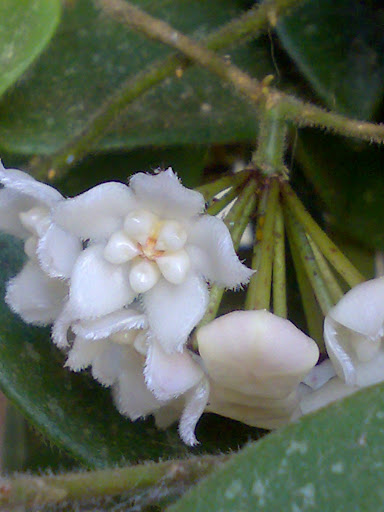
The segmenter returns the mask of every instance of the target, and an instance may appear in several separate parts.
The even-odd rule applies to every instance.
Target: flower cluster
[[[208,282],[234,289],[248,282],[253,272],[240,262],[234,250],[230,234],[222,220],[204,214],[205,203],[202,194],[183,187],[171,168],[154,174],[137,173],[130,180],[129,185],[115,182],[104,183],[72,199],[66,199],[54,188],[39,182],[20,170],[4,169],[1,165],[0,180],[3,187],[0,191],[1,229],[24,240],[27,261],[21,272],[8,282],[6,297],[7,304],[27,322],[39,325],[53,324],[52,340],[68,353],[67,366],[76,371],[90,366],[94,377],[106,386],[112,386],[116,404],[120,411],[133,420],[154,413],[161,427],[175,420],[175,413],[180,417],[180,435],[187,444],[195,444],[194,426],[207,404],[209,389],[201,361],[186,346],[189,335],[205,313],[208,302]]]

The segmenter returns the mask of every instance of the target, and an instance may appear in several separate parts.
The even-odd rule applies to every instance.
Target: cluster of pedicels
[[[27,259],[23,269],[7,283],[6,302],[26,322],[39,325],[52,324],[52,341],[67,353],[66,365],[75,372],[89,367],[95,379],[112,389],[115,404],[120,412],[133,420],[153,414],[159,427],[165,427],[178,419],[181,438],[189,445],[196,444],[195,427],[204,409],[270,429],[288,421],[298,410],[298,384],[318,360],[318,350],[314,342],[290,323],[266,311],[234,312],[205,325],[197,331],[198,351],[192,351],[188,342],[191,333],[206,312],[209,299],[209,287],[213,285],[235,289],[248,282],[254,272],[238,261],[229,230],[221,219],[204,213],[205,203],[203,195],[182,186],[172,169],[149,174],[139,173],[131,177],[128,185],[115,182],[103,183],[74,198],[66,199],[54,188],[37,181],[22,171],[0,167],[0,174],[0,229],[24,240]]]
[[[282,215],[281,195],[299,218],[303,211],[291,191],[284,194],[285,186],[281,180],[267,180],[257,189],[254,182],[238,196],[232,192],[215,196],[220,204],[211,208],[212,216],[205,213],[205,198],[200,192],[184,188],[171,168],[152,174],[138,173],[131,177],[128,185],[116,182],[103,183],[73,198],[65,199],[55,188],[37,181],[24,172],[0,166],[0,229],[25,241],[24,248],[27,259],[23,269],[7,283],[6,302],[26,322],[38,325],[52,324],[52,341],[67,354],[66,366],[75,372],[89,368],[95,380],[111,389],[117,409],[132,420],[153,415],[159,428],[164,428],[178,420],[180,436],[187,445],[196,444],[195,427],[204,410],[263,428],[275,428],[360,387],[381,380],[384,352],[381,346],[384,318],[384,280],[374,280],[354,287],[325,317],[324,334],[329,359],[316,367],[320,351],[316,343],[286,319],[285,291],[274,295],[274,314],[269,311],[272,262],[274,266],[274,286],[280,291],[284,280],[276,262],[282,262],[284,232],[277,225],[285,218],[288,236],[293,246],[316,248],[317,231],[304,218],[303,223],[310,231],[302,236],[301,227]],[[245,229],[257,196],[259,201],[256,235],[257,248],[252,267],[260,271],[255,274],[238,260],[233,244]],[[223,288],[237,289],[252,278],[248,293],[248,311],[236,311],[214,319],[215,300]],[[216,215],[227,203],[233,205],[224,221]],[[274,239],[274,252],[270,251],[271,235]],[[316,251],[317,261],[324,271],[323,263]],[[302,262],[311,261],[303,251]],[[262,226],[269,227],[261,237]],[[308,276],[316,273],[307,267]],[[326,300],[319,296],[320,304]]]

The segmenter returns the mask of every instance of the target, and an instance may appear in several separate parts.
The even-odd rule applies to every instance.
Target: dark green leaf
[[[106,18],[91,0],[68,2],[62,22],[48,50],[37,62],[26,81],[17,88],[9,92],[0,105],[0,136],[2,149],[29,154],[49,154],[63,145],[75,134],[81,130],[100,105],[128,76],[133,77],[155,59],[169,55],[170,50],[163,45],[149,40]],[[166,145],[186,143],[205,143],[243,139],[254,140],[256,126],[254,112],[228,88],[223,86],[205,70],[191,69],[180,78],[174,77],[130,106],[122,121],[101,143],[102,148],[129,148],[147,145]],[[242,12],[242,2],[230,0],[213,0],[209,2],[181,1],[174,2],[141,0],[138,4],[149,12],[166,20],[181,30],[200,38]],[[254,74],[263,76],[272,70],[268,46],[250,44],[240,51],[233,51],[232,58]]]
[[[324,100],[328,107],[358,118],[370,118],[382,96],[384,85],[384,39],[380,11],[376,14],[366,3],[358,0],[309,0],[303,6],[299,6],[293,13],[278,22],[277,31],[283,46],[320,97]]]
[[[199,449],[188,449],[179,439],[176,427],[161,432],[156,429],[152,420],[131,422],[119,414],[113,405],[109,390],[101,387],[88,374],[76,374],[63,367],[65,357],[50,341],[49,330],[28,326],[12,314],[1,298],[0,306],[0,384],[6,394],[38,429],[50,439],[89,466],[97,467],[141,461],[147,459],[167,458],[208,451],[215,452],[237,447],[250,439],[261,435],[258,431],[235,422],[210,415],[203,419],[197,433],[202,443]],[[10,237],[0,236],[0,259],[1,277],[0,296],[4,297],[5,282],[19,270],[23,259],[21,244],[16,244]]]
[[[2,0],[0,4],[0,95],[18,79],[45,47],[51,38],[56,28],[60,18],[61,6],[60,0],[6,0]]]
[[[331,226],[369,248],[384,250],[384,184],[383,175],[384,155],[382,148],[343,139],[338,137],[307,131],[303,131],[300,135],[295,156],[325,204]]]
[[[295,512],[318,511],[327,512],[376,512],[382,509],[384,495],[382,483],[384,476],[384,428],[384,385],[362,390],[357,394],[307,417],[249,446],[186,495],[177,503],[169,508],[169,512],[210,512],[214,511],[227,512],[231,511],[242,512],[248,511],[267,512],[289,511]]]

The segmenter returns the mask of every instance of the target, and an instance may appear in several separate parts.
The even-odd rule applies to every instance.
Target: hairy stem
[[[187,459],[145,464],[123,468],[69,473],[63,475],[53,476],[16,475],[10,478],[1,478],[0,483],[0,510],[5,511],[15,510],[20,506],[32,506],[36,507],[51,504],[57,504],[69,501],[120,495],[121,494],[134,496],[145,490],[153,489],[168,486],[173,489],[176,496],[208,474],[216,467],[226,460],[228,456],[202,456]]]
[[[100,107],[94,114],[83,129],[66,145],[50,157],[38,157],[31,160],[30,165],[32,173],[36,178],[53,180],[64,176],[68,170],[88,154],[95,145],[108,131],[113,124],[123,115],[127,106],[152,88],[158,85],[168,78],[174,76],[182,76],[184,70],[194,62],[178,52],[166,58],[151,63],[145,70],[133,77],[129,77]],[[266,0],[211,34],[204,41],[205,46],[212,50],[220,50],[238,44],[243,43],[251,37],[256,37],[270,26],[277,24],[277,19],[306,0]],[[113,1],[103,0],[99,4],[110,14],[120,6],[124,9],[125,2],[117,3]]]

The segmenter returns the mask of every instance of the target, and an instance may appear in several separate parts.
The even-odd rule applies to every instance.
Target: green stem
[[[80,132],[63,147],[49,157],[38,157],[31,160],[30,166],[34,176],[39,179],[57,179],[63,177],[69,169],[88,154],[95,145],[107,132],[113,123],[123,115],[127,106],[152,88],[158,85],[166,79],[173,76],[181,77],[183,73],[192,63],[188,58],[179,54],[174,54],[167,58],[152,62],[150,66],[133,78],[129,77],[100,108],[91,118]],[[306,0],[268,0],[251,9],[238,18],[231,21],[207,37],[204,42],[208,48],[215,51],[232,46],[236,43],[243,43],[249,39],[257,37],[261,31],[265,31],[270,25],[274,26],[277,22],[278,17],[287,13],[292,9]],[[110,12],[113,7],[112,3],[104,0],[103,5]]]
[[[208,203],[219,193],[227,188],[240,186],[243,183],[249,178],[251,170],[244,170],[237,173],[228,174],[208,183],[206,183],[194,189],[199,192],[200,192]]]
[[[317,224],[306,210],[303,205],[289,185],[288,183],[284,183],[282,189],[285,202],[291,211],[317,246],[320,251],[327,259],[336,270],[340,274],[351,288],[365,280],[364,276],[355,268],[349,260],[338,248]]]
[[[284,164],[284,158],[286,146],[287,124],[285,120],[280,115],[279,108],[268,108],[266,104],[258,118],[259,123],[258,144],[257,149],[252,158],[252,161],[255,166],[262,170],[263,174],[268,175],[273,175],[277,173],[281,175],[285,175],[286,171]]]
[[[333,302],[336,303],[341,299],[344,294],[327,261],[317,247],[308,234],[307,238],[313,252],[314,256],[331,297]]]
[[[273,270],[273,313],[283,318],[287,318],[287,304],[286,273],[285,246],[284,218],[280,202],[279,201],[276,208],[275,219],[274,236],[275,242],[274,247]]]
[[[325,348],[323,338],[323,316],[309,280],[298,250],[295,248],[295,244],[292,235],[288,227],[287,232],[291,249],[291,253],[295,269],[301,298],[309,334],[317,343],[323,353]]]
[[[290,237],[291,249],[292,254],[295,250],[299,254],[307,275],[324,316],[326,316],[328,312],[333,306],[334,304],[325,283],[304,230],[301,224],[292,216],[290,211],[284,203],[285,211],[284,210],[285,220]]]
[[[219,213],[233,201],[237,197],[239,192],[238,189],[233,187],[229,190],[220,198],[215,200],[215,197],[212,201],[211,204],[207,209],[206,213],[213,216],[217,215]]]
[[[157,504],[165,499],[169,501],[170,496],[174,498],[185,492],[185,488],[194,484],[226,460],[228,456],[202,456],[187,459],[145,464],[118,469],[110,469],[85,472],[78,472],[55,476],[45,476],[17,475],[11,478],[4,478],[0,480],[0,510],[7,511],[15,510],[22,506],[32,506],[39,509],[44,505],[57,504],[74,500],[84,500],[123,494],[128,497],[134,498],[144,491],[153,490],[152,494],[155,498]],[[166,496],[162,497],[159,491],[162,487],[167,489]]]
[[[257,182],[251,179],[246,186],[232,207],[230,211],[224,220],[231,234],[235,250],[238,249],[242,236],[249,222],[251,216],[256,206],[257,198]],[[210,296],[210,300],[205,314],[198,327],[205,325],[210,322],[216,317],[222,298],[225,289],[215,285],[211,287]],[[197,341],[195,336],[192,341],[193,348],[197,351]]]
[[[252,268],[256,271],[249,283],[245,305],[245,309],[269,309],[270,305],[272,270],[274,251],[274,235],[275,215],[279,197],[279,184],[277,180],[273,179],[267,182],[259,205],[258,218],[255,240],[254,253],[252,263]]]

